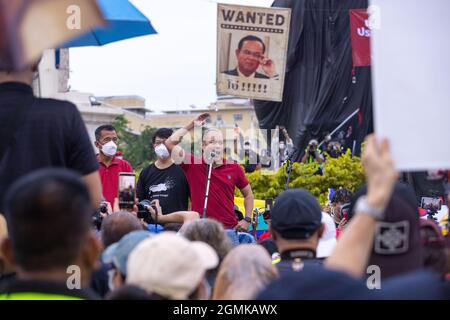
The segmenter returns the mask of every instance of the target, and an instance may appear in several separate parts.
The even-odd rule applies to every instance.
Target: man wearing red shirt
[[[96,129],[95,134],[96,140],[95,145],[99,150],[97,157],[100,167],[99,171],[101,179],[104,199],[112,205],[114,204],[114,200],[118,195],[118,181],[120,172],[133,172],[131,165],[125,160],[116,157],[118,138],[117,133],[114,127],[110,125],[102,125]]]
[[[190,189],[192,210],[202,214],[205,198],[205,191],[207,182],[208,170],[208,165],[205,161],[212,152],[214,152],[213,163],[207,207],[206,216],[219,221],[228,229],[234,228],[238,231],[248,231],[251,221],[253,206],[253,195],[250,184],[245,176],[243,169],[237,163],[229,161],[223,158],[223,137],[221,131],[214,129],[209,129],[203,134],[202,145],[202,151],[204,155],[201,159],[183,151],[177,144],[181,141],[181,138],[196,126],[202,126],[205,119],[209,117],[209,113],[203,113],[183,128],[180,129],[165,141],[166,146],[173,158],[181,153],[184,153],[184,160],[181,165],[186,175]],[[240,189],[244,197],[244,202],[246,218],[238,222],[234,210],[234,193],[235,187]]]

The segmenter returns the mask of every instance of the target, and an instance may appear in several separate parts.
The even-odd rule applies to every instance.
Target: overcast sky
[[[90,92],[97,96],[124,95],[136,94],[145,97],[147,108],[160,111],[172,109],[187,108],[191,105],[204,108],[216,100],[215,85],[216,55],[216,29],[217,1],[207,0],[130,0],[134,5],[150,19],[158,34],[131,39],[98,47],[87,47],[70,49],[71,76],[70,83],[72,90]],[[228,3],[269,7],[274,0],[221,0],[220,3]]]

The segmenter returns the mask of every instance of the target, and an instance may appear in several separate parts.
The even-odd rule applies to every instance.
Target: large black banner
[[[351,148],[355,147],[355,153],[359,155],[361,142],[367,134],[373,131],[371,76],[369,67],[359,67],[353,70],[349,9],[367,8],[368,0],[275,0],[272,6],[292,8],[292,14],[285,82],[282,102],[255,101],[255,109],[261,128],[269,129],[279,125],[285,126],[299,151],[298,157],[302,153],[311,138],[320,140],[333,130],[358,108],[360,112],[331,137]]]

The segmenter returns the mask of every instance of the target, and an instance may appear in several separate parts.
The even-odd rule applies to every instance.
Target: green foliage
[[[324,175],[316,174],[321,167],[316,163],[310,163],[306,164],[300,163],[294,163],[289,188],[303,188],[311,192],[318,200],[322,207],[327,202],[328,188],[337,188],[341,187],[346,188],[354,192],[360,185],[364,183],[365,178],[361,162],[359,157],[352,156],[350,150],[338,158],[333,158],[329,157],[323,166]],[[265,199],[270,197],[274,198],[280,194],[284,189],[287,177],[286,168],[284,167],[279,169],[276,173],[268,174],[261,171],[254,172],[247,175],[253,190],[256,199]]]
[[[116,129],[119,137],[119,150],[124,153],[124,159],[130,162],[134,170],[138,172],[154,161],[157,158],[151,145],[151,139],[156,130],[155,128],[147,127],[142,131],[140,135],[133,134],[127,127],[128,123],[124,116],[118,116],[113,123],[113,125]]]

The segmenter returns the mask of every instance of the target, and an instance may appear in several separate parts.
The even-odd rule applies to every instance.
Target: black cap
[[[397,181],[390,200],[385,210],[385,216],[383,221],[379,221],[375,233],[374,244],[368,265],[376,265],[380,267],[382,271],[381,276],[382,280],[405,273],[418,270],[423,267],[422,252],[423,248],[420,236],[420,219],[418,210],[419,204],[416,198],[414,190],[411,186]],[[367,194],[367,186],[363,186],[356,192],[349,209],[352,215],[354,214],[356,201],[363,195]]]
[[[315,197],[310,193],[303,189],[290,189],[278,196],[271,211],[271,227],[285,239],[305,239],[309,238],[317,231],[321,224],[322,215],[320,206]]]

